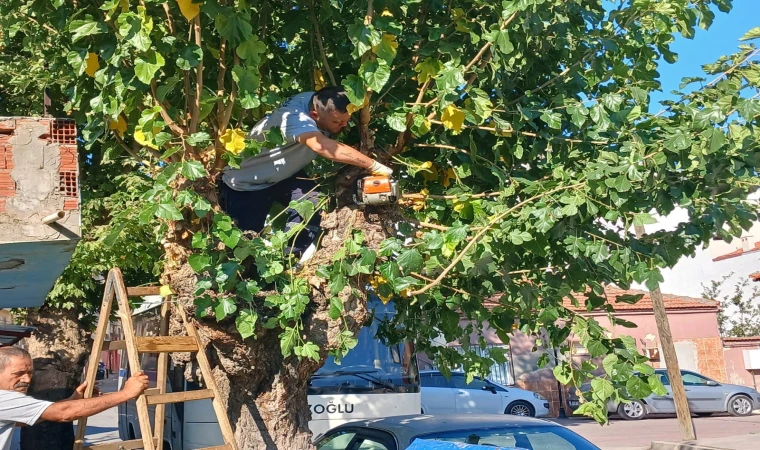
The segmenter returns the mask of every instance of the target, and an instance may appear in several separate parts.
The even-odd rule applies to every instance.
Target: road
[[[581,419],[555,420],[563,425],[583,436],[603,450],[648,450],[652,441],[667,441],[676,442],[681,440],[676,417],[671,416],[651,417],[638,421],[627,421],[612,417],[609,425],[601,426],[589,419]],[[694,418],[694,424],[699,442],[718,447],[744,450],[751,447],[746,446],[747,440],[760,440],[760,413],[747,417],[735,417],[728,415],[717,415],[710,417]]]

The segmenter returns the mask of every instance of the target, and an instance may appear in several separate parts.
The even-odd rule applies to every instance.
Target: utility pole
[[[682,438],[683,441],[696,440],[696,434],[689,407],[672,336],[660,287],[650,292],[656,323],[669,380]],[[634,225],[637,239],[644,235],[644,225]]]

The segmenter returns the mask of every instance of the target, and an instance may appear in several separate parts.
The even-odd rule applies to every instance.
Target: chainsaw
[[[357,189],[353,200],[360,205],[386,205],[397,202],[400,196],[399,186],[397,181],[387,176],[377,175],[370,175],[357,180]]]

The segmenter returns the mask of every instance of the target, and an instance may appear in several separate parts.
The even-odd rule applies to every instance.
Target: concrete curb
[[[716,447],[704,445],[693,441],[689,442],[689,441],[677,443],[670,442],[656,441],[651,444],[650,450],[731,450],[724,447]]]

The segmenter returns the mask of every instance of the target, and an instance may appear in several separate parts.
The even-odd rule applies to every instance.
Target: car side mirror
[[[713,386],[711,387],[719,386],[719,383],[716,382],[711,380],[708,380],[706,384],[708,385],[706,386]]]
[[[495,387],[491,386],[484,386],[483,385],[482,390],[486,391],[490,391],[492,394],[496,394],[497,392]]]

